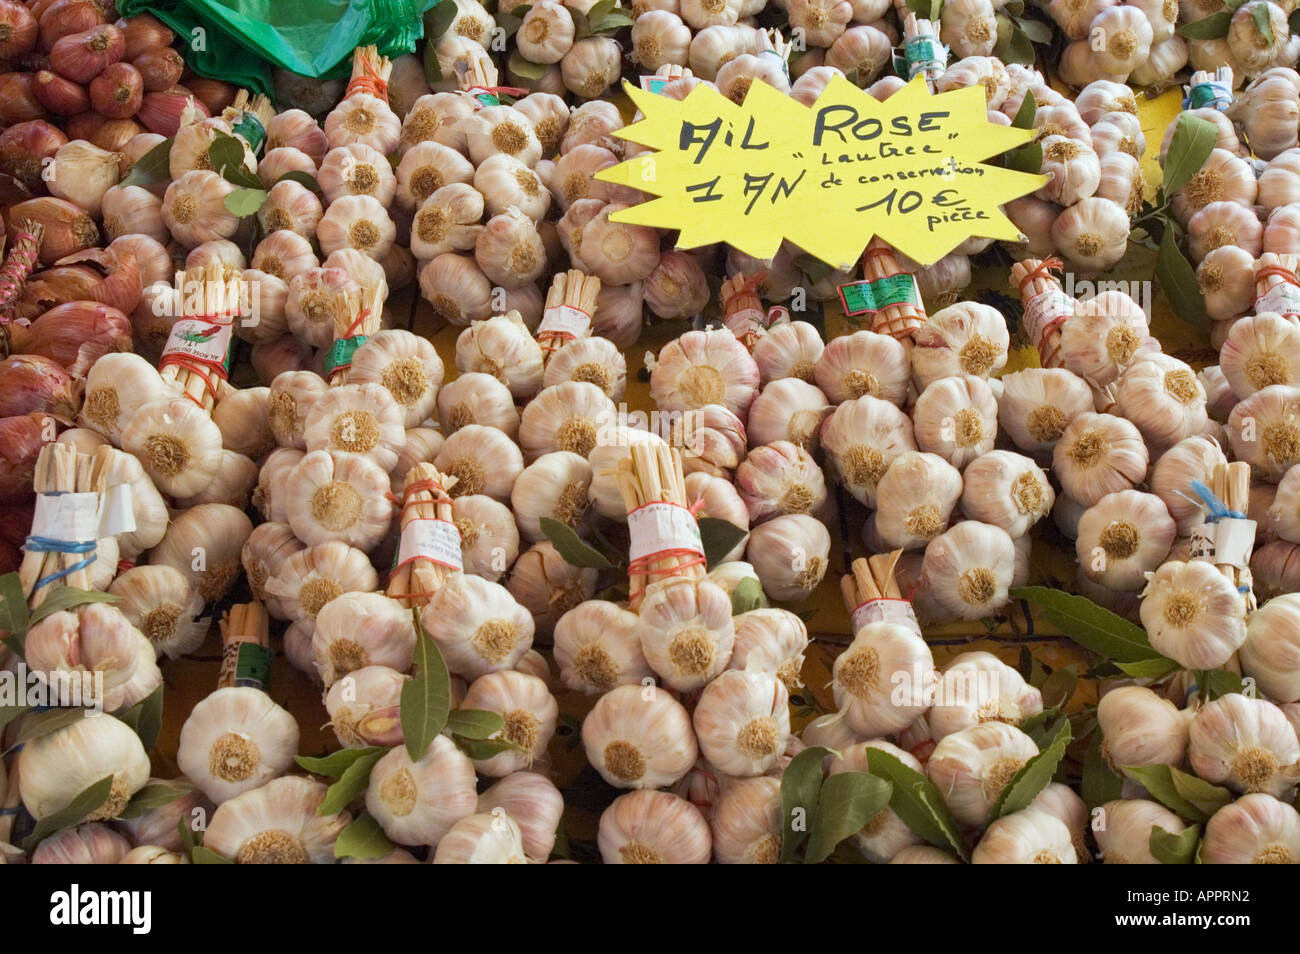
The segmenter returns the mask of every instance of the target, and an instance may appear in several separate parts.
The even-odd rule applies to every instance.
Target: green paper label
[[[860,281],[839,286],[838,290],[845,315],[851,317],[874,313],[892,305],[910,304],[920,307],[921,301],[913,274],[904,273],[872,281]]]
[[[344,339],[336,339],[333,343],[327,356],[326,362],[327,374],[339,368],[349,366],[355,353],[368,339],[366,335],[359,335]]]
[[[271,653],[268,648],[248,641],[228,644],[223,652],[221,684],[266,690],[270,685]]]
[[[250,113],[243,113],[237,121],[232,126],[233,132],[242,137],[249,145],[255,155],[266,140],[266,130],[257,117]]]

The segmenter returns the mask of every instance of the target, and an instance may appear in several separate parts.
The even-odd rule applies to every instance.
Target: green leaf
[[[442,80],[441,68],[436,52],[436,44],[431,41],[426,44],[423,60],[424,73],[426,80],[431,86],[438,83]],[[449,0],[441,0],[440,5],[446,5],[455,6]]]
[[[224,206],[232,215],[241,218],[256,214],[267,200],[267,191],[260,188],[238,188],[224,198]]]
[[[1115,661],[1135,661],[1161,657],[1151,646],[1143,629],[1085,598],[1043,586],[1014,588],[1009,595],[1014,599],[1024,599],[1039,607],[1047,619],[1063,633],[1087,649]]]
[[[1232,794],[1228,789],[1216,786],[1167,765],[1148,765],[1144,766],[1124,766],[1123,771],[1130,778],[1143,786],[1152,797],[1180,816],[1195,822],[1205,822],[1218,809],[1232,800]]]
[[[1194,21],[1182,23],[1177,27],[1176,32],[1185,38],[1202,40],[1223,38],[1227,35],[1232,15],[1230,11],[1219,11],[1208,16]]]
[[[456,736],[455,741],[471,760],[486,760],[506,751],[515,750],[520,750],[520,746],[506,739],[499,739],[481,740]]]
[[[150,695],[123,714],[120,719],[135,731],[146,751],[151,750],[156,742],[162,726],[164,687],[160,684]]]
[[[124,187],[129,185],[146,186],[170,180],[170,152],[175,139],[167,138],[151,149],[137,160],[119,184]]]
[[[227,167],[238,167],[243,165],[245,156],[244,145],[238,138],[233,135],[224,133],[216,133],[208,150],[208,156],[211,170],[223,170]]]
[[[430,48],[434,46],[435,42],[443,36],[454,21],[458,12],[458,6],[451,0],[438,0],[440,1],[424,13],[424,34]]]
[[[81,721],[91,710],[80,708],[53,708],[44,711],[29,714],[20,725],[9,751],[21,744],[40,738]],[[96,718],[101,717],[97,713]]]
[[[407,751],[413,761],[419,761],[446,725],[450,709],[450,677],[440,650],[424,630],[417,611],[412,610],[417,637],[413,661],[417,673],[403,685],[400,698],[400,721]]]
[[[808,838],[815,819],[823,777],[822,764],[825,757],[831,754],[831,749],[819,746],[812,746],[797,754],[790,762],[781,778],[782,820],[783,829],[780,862],[784,864],[792,861],[796,851]]]
[[[522,20],[532,8],[531,2],[518,5],[509,11],[509,15]]]
[[[190,793],[195,786],[185,781],[179,779],[148,784],[134,795],[126,807],[119,815],[119,819],[132,819],[144,816],[154,809],[164,806]]]
[[[990,818],[995,819],[1026,808],[1052,780],[1072,738],[1071,727],[1068,719],[1062,721],[1051,743],[1023,765],[1003,789],[993,807]]]
[[[942,6],[941,0],[906,0],[906,7],[919,18],[932,20],[936,22],[940,19]]]
[[[621,29],[632,26],[635,22],[633,17],[621,9],[614,9],[609,12],[596,23],[591,32],[594,36],[616,32]]]
[[[1053,36],[1051,29],[1047,24],[1039,20],[1026,18],[1015,17],[1014,21],[1028,40],[1035,44],[1046,45],[1051,44]]]
[[[1009,151],[1003,155],[1003,163],[1006,168],[1031,174],[1040,174],[1042,162],[1042,147],[1040,143],[1033,142]]]
[[[1230,671],[1220,669],[1207,671],[1198,674],[1197,683],[1199,688],[1202,701],[1208,702],[1229,694],[1240,694],[1244,692],[1245,686],[1241,676]]]
[[[552,518],[542,517],[539,522],[543,533],[566,562],[575,567],[605,569],[612,568],[613,564],[601,553],[583,541],[572,527]]]
[[[1001,41],[1003,31],[999,29],[999,42],[995,47],[995,54],[1005,62],[1028,66],[1032,66],[1035,61],[1035,54],[1032,43],[1027,35],[1017,24],[1013,22],[1009,31],[1005,42]]]
[[[1032,91],[1027,91],[1012,123],[1013,128],[1026,129],[1032,129],[1036,111],[1036,99]]]
[[[601,21],[608,12],[614,8],[617,0],[597,0],[586,12],[588,23],[593,27]]]
[[[362,812],[345,827],[336,840],[334,858],[354,858],[362,861],[386,856],[394,851],[395,845],[387,838],[378,822],[366,812]]]
[[[29,628],[45,618],[59,611],[70,610],[81,605],[99,602],[113,604],[121,602],[121,597],[101,591],[84,590],[72,587],[58,587],[47,596],[38,608],[32,611],[28,621]]]
[[[62,809],[38,821],[32,832],[22,843],[23,851],[32,852],[44,839],[60,830],[78,825],[89,815],[99,808],[109,798],[114,776],[110,774],[101,779],[78,794]]]
[[[1296,9],[1291,12],[1288,18],[1289,31],[1293,34],[1300,32],[1300,9]],[[1226,36],[1226,27],[1225,34]]]
[[[1177,119],[1164,165],[1163,187],[1167,197],[1171,197],[1185,185],[1188,180],[1200,170],[1214,149],[1218,136],[1218,128],[1208,121],[1183,112]]]
[[[1102,756],[1101,751],[1102,735],[1098,731],[1093,736],[1086,751],[1082,773],[1081,796],[1087,806],[1091,809],[1120,798],[1123,779],[1113,771]]]
[[[1055,669],[1040,688],[1043,706],[1047,709],[1064,707],[1071,699],[1077,685],[1077,676],[1076,667],[1072,664]]]
[[[1116,663],[1117,667],[1125,674],[1133,678],[1142,679],[1159,679],[1179,668],[1175,661],[1163,658],[1141,660],[1134,662],[1126,662]]]
[[[753,610],[767,607],[768,603],[759,581],[753,577],[744,577],[732,592],[731,600],[733,617]]]
[[[191,852],[191,860],[193,864],[235,864],[232,860],[228,859],[214,851],[201,845],[196,845]]]
[[[724,557],[748,535],[748,531],[728,521],[719,518],[701,517],[698,522],[707,564],[710,568],[723,561]]]
[[[505,725],[503,717],[498,713],[486,710],[455,710],[449,713],[446,726],[454,735],[473,740],[484,740],[503,730]]]
[[[15,719],[24,715],[30,711],[31,707],[26,705],[14,705],[0,707],[0,732],[11,722]]]
[[[516,49],[509,56],[508,67],[511,73],[522,78],[532,80],[538,80],[545,76],[549,68],[547,65],[534,63],[524,58]]]
[[[1183,865],[1192,864],[1197,852],[1200,831],[1199,826],[1191,825],[1178,834],[1173,834],[1157,826],[1153,826],[1149,835],[1148,847],[1151,854],[1163,864],[1172,864]]]
[[[309,174],[300,170],[291,170],[281,175],[276,181],[279,182],[286,181],[294,181],[304,186],[309,189],[319,197],[323,197],[323,192],[316,178]]]
[[[388,749],[382,749],[356,759],[328,789],[326,795],[317,810],[317,814],[323,816],[334,815],[345,809],[354,799],[366,790],[371,772],[376,762],[387,753]]]
[[[1184,322],[1200,330],[1209,330],[1204,299],[1200,292],[1194,269],[1179,249],[1174,229],[1167,227],[1160,242],[1156,263],[1156,277],[1164,294],[1176,316]]]
[[[590,34],[589,22],[587,16],[580,10],[574,7],[569,7],[568,9],[575,26],[575,31],[574,36],[575,42],[589,36]]]
[[[1041,712],[1021,722],[1019,728],[1034,741],[1040,750],[1048,746],[1060,728],[1059,721],[1070,721],[1061,715],[1060,708],[1052,707]]]
[[[847,772],[829,776],[821,786],[816,813],[805,856],[805,863],[817,864],[823,862],[843,840],[858,831],[888,805],[893,786],[885,779],[862,772]]]
[[[912,769],[890,753],[874,748],[867,748],[868,765],[872,774],[884,778],[892,783],[893,789],[889,805],[912,832],[937,848],[954,851],[962,860],[967,860],[969,856],[958,826],[937,788],[928,778]]]
[[[196,839],[194,830],[190,827],[189,820],[183,816],[178,819],[177,827],[185,852],[192,857],[194,850],[202,838]]]
[[[366,756],[387,751],[384,747],[344,748],[321,758],[311,757],[295,756],[295,762],[302,768],[311,773],[331,778],[338,778],[357,760]]]
[[[1274,32],[1272,26],[1269,5],[1261,4],[1251,8],[1250,13],[1261,35],[1264,39],[1267,47],[1274,43]]]

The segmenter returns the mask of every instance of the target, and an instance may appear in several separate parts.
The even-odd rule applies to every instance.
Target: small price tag
[[[866,626],[875,623],[889,623],[905,626],[920,634],[920,628],[911,603],[902,599],[885,599],[866,600],[857,606],[851,615],[852,625],[854,633]]]
[[[838,292],[846,317],[855,317],[877,313],[890,305],[905,304],[920,305],[921,300],[914,276],[909,272],[872,281],[863,280],[839,286]]]
[[[537,332],[538,337],[548,335],[571,338],[590,336],[591,316],[581,309],[567,304],[546,309]]]
[[[630,560],[635,561],[669,551],[689,551],[703,556],[703,545],[698,523],[690,511],[679,505],[665,502],[644,505],[627,514],[630,540]]]
[[[1300,315],[1300,288],[1288,282],[1282,282],[1270,288],[1255,300],[1255,313],[1273,312],[1286,316]]]
[[[435,519],[418,519],[410,522],[402,529],[396,566],[401,566],[416,559],[425,559],[457,571],[463,571],[460,532],[453,522]]]
[[[671,82],[671,78],[662,76],[644,74],[639,76],[639,81],[640,87],[650,93],[659,94],[666,85]]]
[[[32,524],[31,536],[68,543],[85,543],[99,539],[99,495],[95,493],[69,493],[38,493]]]
[[[203,318],[181,318],[172,327],[160,361],[160,366],[165,364],[169,356],[182,355],[197,361],[220,368],[228,374],[233,330],[233,324],[228,321],[213,321]]]

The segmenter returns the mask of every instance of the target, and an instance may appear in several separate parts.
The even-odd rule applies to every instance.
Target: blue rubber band
[[[1209,512],[1205,522],[1213,523],[1225,518],[1240,519],[1247,519],[1247,515],[1239,511],[1231,510],[1202,482],[1194,479],[1191,484],[1192,489],[1203,501]]]

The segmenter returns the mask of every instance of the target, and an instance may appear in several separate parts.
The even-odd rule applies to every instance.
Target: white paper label
[[[233,324],[226,321],[217,322],[204,318],[183,318],[177,320],[171,329],[163,353],[163,360],[169,355],[179,354],[224,368],[232,338]]]
[[[1228,565],[1243,569],[1248,567],[1256,535],[1256,521],[1229,517],[1220,519],[1216,524],[1214,563],[1221,565]]]
[[[561,305],[546,309],[538,329],[538,338],[545,334],[576,338],[590,336],[591,318],[585,311],[574,306]]]
[[[1255,313],[1272,312],[1284,315],[1295,315],[1300,314],[1300,288],[1288,282],[1281,282],[1270,288],[1262,295],[1257,298],[1255,304]]]
[[[101,495],[93,492],[52,494],[38,494],[32,525],[31,535],[68,543],[84,543],[134,531],[136,527],[130,484],[120,484],[111,488]]]
[[[1189,560],[1214,562],[1216,549],[1215,540],[1215,524],[1209,523],[1205,523],[1193,528],[1190,537]]]
[[[1031,341],[1038,347],[1049,327],[1057,320],[1074,315],[1075,301],[1058,288],[1053,288],[1034,297],[1025,307],[1022,322]]]
[[[98,539],[99,494],[83,493],[38,494],[33,518],[31,535],[68,543],[85,543]]]
[[[684,506],[668,503],[653,503],[644,505],[628,514],[628,521],[630,540],[630,560],[635,561],[668,551],[689,551],[703,556],[702,540],[696,518]]]
[[[860,629],[870,624],[882,622],[905,626],[920,633],[920,629],[911,602],[901,599],[877,599],[864,601],[856,607],[851,616],[854,634]]]
[[[458,571],[463,570],[460,534],[454,523],[436,519],[417,519],[406,524],[401,533],[397,565],[401,566],[415,559],[425,559]]]
[[[742,308],[724,317],[724,323],[738,338],[742,335],[766,328],[766,314],[760,310],[755,308]]]

